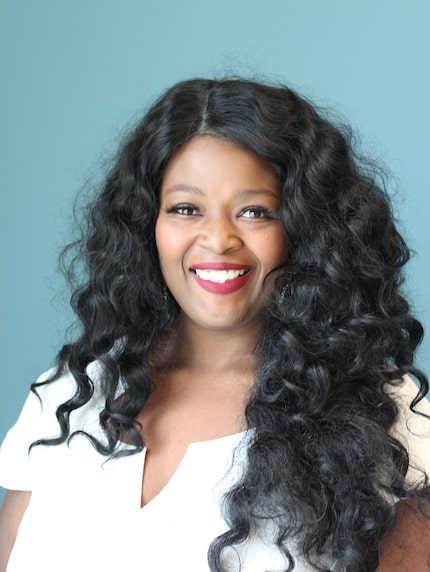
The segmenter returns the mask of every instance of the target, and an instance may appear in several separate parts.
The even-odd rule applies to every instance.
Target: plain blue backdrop
[[[97,178],[119,135],[160,92],[176,81],[190,76],[236,74],[289,83],[320,104],[349,119],[361,136],[362,147],[392,170],[390,186],[400,227],[417,254],[409,266],[407,287],[416,312],[430,330],[429,271],[430,267],[429,194],[428,184],[430,115],[429,111],[430,7],[429,0],[267,0],[253,3],[248,0],[161,0],[157,2],[145,0],[0,0],[0,190],[1,274],[0,313],[1,326],[0,403],[0,440],[17,416],[31,382],[51,364],[72,320],[66,287],[57,270],[57,253],[73,234],[72,199],[89,178]],[[424,342],[418,361],[429,373],[429,340]]]

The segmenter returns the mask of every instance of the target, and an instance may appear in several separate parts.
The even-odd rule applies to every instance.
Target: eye
[[[167,208],[166,211],[169,214],[178,214],[184,216],[191,216],[199,214],[199,212],[198,208],[193,205],[189,204],[178,204],[180,205],[175,205]]]
[[[241,211],[240,216],[251,219],[275,219],[279,218],[278,211],[259,206],[249,206]]]

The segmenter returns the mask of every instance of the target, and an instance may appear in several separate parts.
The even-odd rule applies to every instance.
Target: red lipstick
[[[198,285],[205,290],[211,293],[223,295],[232,293],[242,288],[247,283],[251,276],[251,266],[236,263],[224,262],[205,262],[190,266],[190,270],[194,273],[195,279]],[[220,276],[221,280],[217,280],[215,275],[212,280],[209,271],[219,272],[226,271],[244,271],[239,275],[231,278],[227,278],[223,280],[224,276]],[[198,275],[197,270],[206,271],[201,273],[207,275]]]

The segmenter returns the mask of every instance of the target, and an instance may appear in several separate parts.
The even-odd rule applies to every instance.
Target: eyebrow
[[[268,189],[243,189],[237,192],[238,198],[245,199],[251,197],[265,195],[278,199],[280,194],[275,191]],[[192,194],[200,195],[200,196],[204,195],[204,191],[198,187],[182,184],[178,184],[165,190],[165,195],[167,195],[176,192],[188,192]]]
[[[178,184],[171,187],[166,190],[165,190],[164,194],[167,195],[171,193],[180,191],[185,192],[189,192],[193,194],[203,195],[204,194],[202,190],[200,188],[188,185],[180,184]]]
[[[241,198],[246,198],[259,195],[264,195],[273,197],[277,199],[279,198],[280,194],[280,193],[273,190],[267,189],[245,189],[238,192],[238,196]]]

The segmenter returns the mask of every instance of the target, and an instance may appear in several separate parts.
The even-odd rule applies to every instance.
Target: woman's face
[[[234,145],[225,140],[211,136],[197,136],[182,147],[167,163],[161,187],[160,209],[156,225],[156,240],[162,273],[168,287],[181,309],[181,316],[204,328],[217,329],[235,329],[258,320],[264,308],[262,290],[264,278],[273,268],[286,261],[287,247],[282,225],[277,215],[281,197],[281,184],[271,167],[251,152]]]

